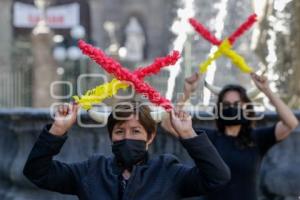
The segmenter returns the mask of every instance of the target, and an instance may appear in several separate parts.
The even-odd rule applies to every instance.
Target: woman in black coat
[[[253,72],[250,76],[259,90],[266,95],[275,108],[279,116],[279,121],[272,125],[258,128],[254,127],[255,115],[253,105],[244,88],[238,85],[230,85],[224,86],[222,90],[218,92],[218,99],[215,105],[215,116],[216,128],[209,129],[202,127],[197,127],[196,132],[205,131],[212,142],[224,160],[231,170],[231,179],[225,187],[213,193],[207,194],[207,199],[212,200],[257,200],[257,179],[262,159],[270,148],[277,143],[287,138],[290,134],[298,125],[298,121],[294,114],[282,100],[270,90],[268,81],[266,77],[257,75]],[[182,107],[185,101],[190,98],[191,94],[196,90],[201,75],[195,74],[185,80],[184,95],[179,101],[178,107]],[[172,127],[168,117],[162,121],[162,127],[171,132],[175,131]]]
[[[94,156],[81,163],[69,164],[53,160],[53,156],[57,155],[67,138],[67,132],[75,122],[78,107],[74,105],[60,106],[56,114],[54,123],[44,128],[34,146],[24,168],[24,175],[35,184],[41,188],[66,194],[77,195],[80,200],[97,200],[101,199],[110,200],[126,199],[135,200],[150,200],[180,199],[184,197],[196,196],[211,193],[228,182],[230,178],[229,169],[220,157],[204,132],[197,135],[192,128],[191,116],[182,111],[174,111],[170,113],[172,125],[175,130],[175,135],[195,162],[195,167],[183,165],[173,155],[163,155],[150,159],[147,151],[156,136],[156,125],[150,114],[149,106],[135,102],[117,105],[108,118],[107,127],[112,143],[113,157]]]

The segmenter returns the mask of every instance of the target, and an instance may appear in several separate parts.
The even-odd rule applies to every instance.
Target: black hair
[[[218,96],[216,111],[215,112],[219,113],[221,112],[220,108],[222,103],[224,99],[225,94],[228,92],[233,91],[237,92],[240,96],[240,98],[243,103],[247,103],[246,107],[247,113],[245,113],[247,117],[254,117],[255,115],[254,107],[253,106],[250,99],[247,95],[247,93],[246,89],[239,85],[231,84],[223,87],[221,91]],[[242,148],[252,146],[254,145],[254,141],[252,139],[250,135],[255,123],[253,120],[247,120],[247,122],[241,125],[241,128],[239,133],[237,137],[237,145]],[[221,122],[222,121],[217,119],[216,122],[217,129],[222,133],[225,133],[225,125]]]

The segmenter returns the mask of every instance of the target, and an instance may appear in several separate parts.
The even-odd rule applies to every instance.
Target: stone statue
[[[136,17],[131,17],[125,29],[126,40],[125,41],[125,47],[127,51],[126,59],[129,61],[135,62],[142,61],[144,57],[144,51],[145,39],[144,32],[141,26]]]

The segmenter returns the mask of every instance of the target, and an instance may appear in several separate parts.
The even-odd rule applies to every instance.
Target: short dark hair
[[[152,134],[156,133],[157,127],[156,128],[156,123],[152,117],[151,114],[151,110],[149,106],[141,103],[140,101],[130,101],[119,102],[113,107],[113,111],[111,113],[108,118],[107,124],[107,128],[109,133],[110,138],[112,138],[112,132],[115,125],[118,124],[126,122],[128,118],[132,115],[137,116],[138,118],[139,123],[143,126],[147,133],[147,138],[150,139]]]

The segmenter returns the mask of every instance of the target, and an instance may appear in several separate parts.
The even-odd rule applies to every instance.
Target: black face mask
[[[247,124],[248,122],[244,115],[245,115],[244,111],[242,108],[238,107],[229,107],[227,108],[223,108],[218,115],[219,115],[218,118],[219,121],[226,126],[241,125]]]
[[[144,160],[147,154],[146,147],[146,141],[140,140],[125,139],[123,140],[117,141],[113,143],[112,147],[112,151],[114,154],[118,163],[124,168],[130,170],[132,169],[133,165],[137,164],[139,162]]]

